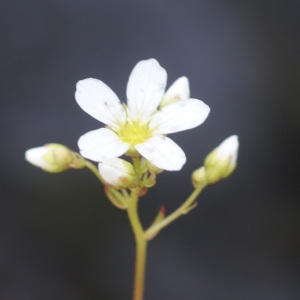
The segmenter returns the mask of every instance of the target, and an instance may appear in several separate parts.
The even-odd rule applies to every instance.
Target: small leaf
[[[150,228],[158,223],[165,218],[166,214],[166,211],[164,206],[162,205],[160,208],[160,209],[153,222],[149,228]],[[152,239],[158,234],[160,230],[157,231],[152,234],[152,235],[147,237],[148,240]]]
[[[198,203],[196,202],[195,202],[193,204],[186,208],[183,212],[184,215],[189,213],[189,212],[197,207]]]

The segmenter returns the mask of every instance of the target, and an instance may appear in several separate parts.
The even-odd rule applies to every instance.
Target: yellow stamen
[[[147,124],[141,124],[137,122],[127,122],[121,126],[117,133],[120,138],[131,146],[144,142],[152,136],[152,131],[148,128]]]

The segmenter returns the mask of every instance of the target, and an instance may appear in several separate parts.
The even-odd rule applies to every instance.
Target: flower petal
[[[164,95],[162,100],[160,104],[160,108],[161,108],[172,103],[183,100],[186,100],[190,98],[190,95],[189,82],[187,77],[183,76],[183,77],[178,78],[168,89]]]
[[[175,171],[180,170],[186,161],[186,156],[182,150],[177,144],[167,137],[163,136],[154,136],[145,142],[137,145],[135,145],[136,150],[144,157],[157,167],[164,170]]]
[[[125,111],[120,101],[117,96],[106,84],[99,80],[90,78],[79,81],[77,84],[76,89],[75,98],[80,107],[87,113],[98,120],[111,127],[115,130],[118,128],[118,123],[122,122],[124,124],[126,117]]]
[[[107,159],[114,158],[118,157],[122,155],[128,150],[129,146],[128,144],[123,142],[114,132],[109,129],[105,128],[95,130],[91,131],[81,136],[78,141],[78,145],[80,150],[81,155],[86,158],[99,162],[103,161]]]
[[[221,160],[223,160],[230,159],[231,163],[231,165],[236,164],[238,153],[239,144],[238,137],[237,135],[232,135],[223,141],[216,149],[217,149],[216,154],[219,158]]]
[[[25,154],[25,158],[28,162],[37,167],[44,168],[45,168],[49,165],[43,157],[50,151],[44,146],[42,146],[40,147],[32,148],[26,151]]]
[[[127,104],[129,108],[131,118],[135,121],[138,120],[146,123],[148,117],[155,111],[159,104],[163,96],[165,90],[167,78],[167,74],[165,70],[159,64],[155,59],[149,59],[147,60],[141,61],[136,65],[132,71],[128,81],[126,95],[127,93]]]
[[[164,107],[154,115],[152,119],[149,124],[149,128],[156,134],[165,134],[177,132],[182,131],[196,127],[203,123],[207,117],[211,109],[205,103],[200,100],[194,99],[189,99],[184,101],[179,101]]]

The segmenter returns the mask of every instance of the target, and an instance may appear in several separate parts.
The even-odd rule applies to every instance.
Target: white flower
[[[89,78],[78,82],[75,97],[78,104],[83,110],[101,122],[107,125],[107,127],[91,131],[81,136],[78,142],[81,155],[89,159],[99,162],[118,157],[126,153],[133,156],[138,154],[145,158],[158,168],[166,170],[177,170],[181,169],[186,160],[185,154],[180,147],[165,135],[193,128],[203,123],[207,117],[210,111],[209,107],[201,101],[196,99],[188,99],[167,105],[157,111],[164,95],[167,78],[166,72],[155,59],[149,59],[138,63],[134,68],[129,78],[127,89],[127,106],[123,104],[112,90],[100,80]]]

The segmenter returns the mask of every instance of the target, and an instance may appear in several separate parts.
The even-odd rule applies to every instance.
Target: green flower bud
[[[211,184],[223,179],[229,176],[233,172],[236,167],[236,163],[238,154],[238,150],[239,146],[238,138],[235,134],[226,139],[216,148],[208,154],[204,162],[206,176],[207,182]]]
[[[77,169],[82,168],[86,165],[84,163],[85,161],[79,154],[75,153],[65,146],[60,144],[52,143],[45,145],[41,147],[31,148],[25,152],[25,159],[32,164],[39,167],[45,171],[53,173],[57,173],[62,172],[71,168],[75,168]]]
[[[138,178],[132,164],[122,159],[118,158],[113,158],[100,163],[98,164],[100,174],[106,183],[108,185],[117,189],[123,189],[135,187],[138,183]]]
[[[205,185],[207,182],[206,175],[206,171],[204,166],[202,166],[202,167],[198,169],[193,172],[191,177],[193,186],[196,188]]]

